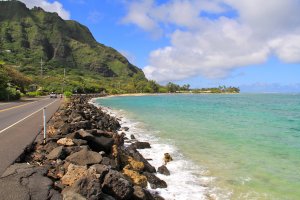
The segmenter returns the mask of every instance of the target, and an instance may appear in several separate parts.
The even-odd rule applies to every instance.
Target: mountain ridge
[[[89,29],[85,26],[73,20],[64,20],[55,13],[45,12],[42,8],[36,7],[32,9],[28,9],[25,4],[18,1],[0,1],[0,34],[1,38],[0,43],[0,59],[10,64],[14,64],[23,66],[19,69],[25,73],[38,73],[38,68],[41,57],[44,61],[46,66],[52,68],[67,67],[75,69],[82,69],[94,72],[103,77],[131,77],[137,73],[146,80],[143,71],[132,64],[122,55],[114,49],[97,42]],[[27,66],[33,66],[29,70]]]

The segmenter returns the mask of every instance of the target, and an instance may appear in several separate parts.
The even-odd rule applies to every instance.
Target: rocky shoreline
[[[8,168],[2,176],[0,180],[1,196],[5,199],[49,199],[53,200],[60,199],[76,199],[81,200],[85,199],[92,200],[101,199],[114,200],[125,200],[129,199],[138,200],[159,200],[163,199],[158,192],[151,192],[146,189],[167,188],[167,183],[156,176],[156,172],[168,175],[170,174],[165,164],[156,170],[139,152],[138,149],[151,148],[150,144],[146,142],[137,141],[132,134],[130,138],[126,138],[124,133],[129,129],[125,127],[121,127],[117,119],[107,114],[101,109],[89,103],[89,99],[96,97],[90,95],[88,96],[76,96],[72,97],[70,102],[61,108],[52,118],[48,124],[47,133],[48,137],[44,145],[42,138],[38,138],[28,152],[21,157],[18,162]],[[124,145],[125,140],[132,145]]]

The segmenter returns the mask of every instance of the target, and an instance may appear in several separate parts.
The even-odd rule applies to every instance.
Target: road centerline
[[[23,106],[31,104],[37,102],[41,101],[46,100],[46,98],[44,99],[35,101],[27,103],[21,105],[15,106],[8,108],[0,110],[0,113],[3,112],[17,108],[23,107]]]

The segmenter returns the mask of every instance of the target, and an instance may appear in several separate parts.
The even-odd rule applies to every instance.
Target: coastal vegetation
[[[237,87],[231,87],[233,86],[226,87],[225,85],[217,87],[207,88],[200,88],[190,89],[190,85],[189,84],[185,84],[182,86],[176,84],[171,82],[169,82],[166,86],[167,91],[170,93],[239,93],[240,91],[241,90]]]

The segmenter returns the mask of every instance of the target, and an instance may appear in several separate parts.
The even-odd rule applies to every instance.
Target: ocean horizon
[[[96,100],[97,104],[106,107],[122,121],[122,125],[129,127],[129,134],[133,134],[141,141],[147,141],[151,143],[152,148],[140,152],[147,157],[152,159],[151,163],[157,168],[162,164],[163,153],[169,152],[175,159],[167,165],[171,173],[171,177],[157,175],[168,182],[168,188],[158,190],[167,199],[276,199],[281,200],[296,199],[300,197],[300,174],[299,170],[300,162],[300,94],[283,94],[273,93],[263,94],[243,93],[234,95],[226,94],[180,94],[168,95],[129,96],[102,98]]]

